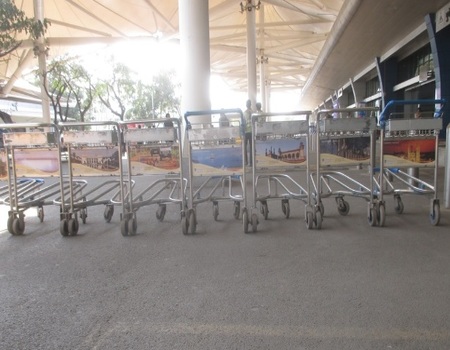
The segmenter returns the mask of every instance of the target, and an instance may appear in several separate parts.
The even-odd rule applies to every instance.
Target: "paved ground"
[[[291,201],[291,219],[284,219],[279,201],[269,203],[269,221],[261,218],[257,233],[243,234],[241,221],[233,220],[231,203],[221,203],[218,223],[213,220],[211,205],[199,205],[198,227],[196,236],[182,236],[176,205],[169,207],[164,222],[155,220],[155,207],[143,208],[138,213],[138,236],[125,238],[120,235],[118,207],[111,223],[104,223],[102,207],[90,208],[87,224],[80,226],[79,236],[64,238],[59,234],[58,208],[48,206],[43,224],[29,211],[25,235],[18,238],[7,233],[4,206],[0,230],[0,349],[317,349],[450,349],[450,211],[442,208],[441,226],[433,227],[428,222],[429,200],[424,196],[404,198],[405,212],[401,215],[394,214],[392,198],[387,198],[386,228],[368,227],[366,216],[366,202],[357,198],[348,198],[352,208],[346,217],[338,215],[333,199],[325,199],[325,215],[322,230],[307,230],[303,218],[303,203]]]

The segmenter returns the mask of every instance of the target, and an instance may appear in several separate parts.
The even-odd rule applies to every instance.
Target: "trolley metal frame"
[[[121,232],[123,236],[131,236],[136,234],[137,230],[137,217],[136,212],[144,206],[157,205],[156,217],[158,221],[163,221],[166,213],[166,205],[171,203],[179,205],[181,218],[185,218],[185,196],[187,180],[184,178],[182,160],[180,121],[178,118],[163,119],[165,122],[169,122],[175,127],[158,127],[162,124],[161,119],[151,120],[135,120],[127,122],[120,122],[124,144],[126,149],[127,157],[127,181],[125,181],[125,174],[121,176],[122,181],[120,197],[122,206],[121,223]],[[150,148],[171,147],[176,143],[178,146],[178,155],[179,171],[176,173],[172,171],[154,173],[145,173],[147,179],[147,175],[156,178],[143,188],[139,188],[139,192],[134,192],[136,181],[133,175],[133,169],[131,156],[132,152],[144,148]],[[138,124],[144,126],[148,128],[128,128],[132,124]]]
[[[380,166],[380,173],[384,175],[380,178],[381,198],[385,195],[393,195],[395,203],[395,212],[399,214],[403,213],[404,205],[401,196],[405,194],[424,195],[431,197],[430,202],[429,220],[433,226],[438,225],[440,220],[440,202],[437,195],[438,191],[438,165],[439,133],[443,126],[442,116],[445,100],[441,99],[419,99],[415,100],[393,100],[388,103],[380,114],[380,125],[382,129],[380,140],[381,147]],[[388,167],[385,166],[385,141],[392,140],[397,142],[408,141],[419,142],[423,140],[434,140],[434,149],[435,159],[433,169],[433,179],[431,184],[408,172],[405,168],[413,169],[431,168],[425,164],[421,165],[418,163],[408,166],[399,163]],[[404,106],[407,105],[435,105],[435,111],[432,118],[406,119],[390,119],[390,111],[396,106]],[[397,180],[398,186],[392,180]],[[439,109],[436,108],[440,105]]]
[[[31,179],[32,178],[20,179],[17,174],[16,159],[16,151],[21,150],[56,150],[60,154],[59,141],[59,131],[55,124],[49,123],[23,123],[7,125],[9,130],[19,129],[17,132],[9,132],[3,134],[6,157],[8,181],[8,195],[3,198],[3,203],[10,206],[8,213],[7,227],[9,232],[14,235],[22,235],[25,230],[25,211],[33,207],[37,208],[37,215],[41,223],[44,221],[44,206],[53,204],[53,199],[60,191],[58,183],[54,183],[46,186],[44,184],[44,180],[39,178]],[[57,167],[57,172],[60,173],[61,165],[60,160]],[[23,131],[31,128],[32,132]],[[1,190],[4,194],[5,189]]]
[[[310,119],[311,111],[295,111],[293,112],[252,114],[251,120],[252,124],[252,172],[253,186],[252,195],[253,195],[251,219],[252,231],[256,233],[259,222],[257,212],[257,204],[260,204],[259,211],[265,219],[268,219],[269,208],[267,202],[271,200],[281,200],[281,209],[287,220],[290,216],[290,204],[289,200],[302,200],[305,204],[305,217],[306,219],[308,209],[311,205],[308,190],[309,184],[309,139]],[[270,142],[271,140],[274,142],[286,140],[304,140],[303,149],[298,149],[294,156],[298,155],[298,162],[303,160],[301,164],[306,164],[305,172],[306,188],[303,186],[291,176],[281,171],[291,171],[301,172],[300,165],[282,166],[280,164],[265,167],[259,164],[257,158],[257,144]],[[281,158],[281,154],[277,155],[272,153],[272,149],[267,155],[267,149],[265,156]],[[286,120],[270,121],[266,119],[274,117],[285,117]],[[258,190],[258,185],[263,181],[267,186],[262,185]],[[292,120],[297,117],[301,117],[301,120]],[[305,159],[302,158],[301,151]],[[261,190],[265,187],[266,191]],[[294,162],[294,158],[290,158]]]
[[[60,134],[64,133],[64,144],[67,148],[68,154],[67,173],[61,170],[60,183],[60,190],[61,196],[54,200],[54,204],[60,206],[60,232],[63,237],[78,235],[79,225],[79,217],[84,225],[87,220],[89,207],[100,205],[105,205],[104,218],[106,222],[110,222],[114,212],[114,205],[112,199],[120,189],[121,179],[111,179],[103,182],[99,185],[88,188],[88,181],[75,179],[73,173],[71,151],[72,149],[93,148],[117,148],[118,156],[119,173],[121,177],[122,160],[121,139],[119,130],[119,126],[117,122],[88,122],[82,123],[77,122],[73,123],[61,123],[58,125],[60,129]],[[101,127],[106,130],[72,130],[75,128],[89,128],[92,127]],[[64,189],[65,183],[69,184],[68,191]],[[62,161],[62,152],[60,152],[60,164]],[[111,127],[113,129],[108,131],[107,127]],[[113,194],[107,197],[111,193]]]
[[[188,163],[188,207],[185,218],[183,220],[183,232],[190,234],[195,234],[197,225],[197,205],[206,202],[211,202],[213,205],[213,216],[216,221],[219,215],[219,202],[228,201],[233,201],[233,217],[238,220],[242,212],[243,231],[248,234],[248,227],[250,222],[247,208],[246,185],[246,176],[244,158],[244,117],[241,109],[221,109],[219,110],[193,111],[186,112],[184,116],[186,125],[186,132]],[[228,172],[218,170],[214,175],[200,175],[196,177],[205,178],[195,190],[194,182],[193,149],[210,151],[221,147],[241,148],[242,163],[238,170],[233,171],[232,175]],[[220,126],[220,121],[215,123],[211,122],[206,124],[190,122],[194,117],[221,115],[237,116],[237,120],[231,120],[227,126],[225,125]],[[240,186],[240,193],[237,193],[232,186],[236,179]],[[214,123],[219,127],[214,127]]]
[[[365,199],[368,203],[368,221],[371,226],[378,224],[383,227],[385,219],[385,207],[381,197],[377,196],[378,184],[374,176],[375,171],[376,137],[377,128],[376,113],[380,110],[375,107],[359,107],[357,108],[342,108],[321,110],[317,112],[316,141],[316,157],[315,172],[311,172],[311,182],[314,187],[315,206],[313,211],[307,214],[307,227],[311,229],[314,225],[319,230],[322,226],[324,211],[323,198],[334,197],[336,202],[339,214],[344,216],[348,214],[350,207],[349,203],[343,199],[346,195]],[[369,153],[368,160],[369,184],[364,184],[343,171],[350,168],[350,164],[342,164],[330,165],[326,168],[322,167],[321,141],[326,140],[335,141],[359,138],[369,138]],[[354,164],[355,169],[363,169],[367,162],[367,156],[365,160]],[[347,116],[343,118],[332,118],[334,114],[341,117],[343,113]]]

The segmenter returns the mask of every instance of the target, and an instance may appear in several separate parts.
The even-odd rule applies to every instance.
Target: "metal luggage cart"
[[[176,204],[180,206],[181,219],[185,217],[185,193],[187,180],[183,176],[181,147],[179,142],[180,138],[180,121],[176,118],[163,119],[166,126],[161,125],[161,119],[153,120],[144,120],[120,123],[123,135],[123,141],[126,149],[127,159],[127,181],[125,175],[121,176],[122,181],[120,198],[112,200],[122,203],[121,226],[121,232],[123,236],[135,235],[137,230],[137,211],[144,206],[157,205],[156,215],[157,221],[163,221],[166,213],[166,204]]]
[[[388,103],[380,115],[380,125],[382,129],[380,140],[381,149],[380,164],[380,171],[383,175],[380,180],[381,198],[386,194],[393,195],[395,203],[395,212],[399,214],[403,213],[404,205],[401,196],[405,194],[426,195],[431,198],[430,203],[429,220],[432,225],[438,225],[440,220],[440,203],[437,196],[438,186],[438,154],[439,132],[443,128],[442,113],[445,100],[393,100]],[[416,119],[417,116],[408,116],[405,112],[400,118],[390,119],[390,111],[396,106],[408,106],[406,105],[434,106],[435,110],[428,116],[422,116]],[[433,179],[429,183],[419,176],[420,169],[433,169]]]
[[[308,173],[309,159],[308,155],[309,145],[309,122],[311,111],[295,111],[297,112],[253,114],[251,119],[252,123],[252,154],[253,202],[251,218],[252,230],[256,233],[258,224],[257,209],[258,202],[260,206],[259,210],[264,219],[268,219],[269,208],[268,201],[273,200],[280,200],[282,211],[287,220],[290,216],[290,200],[301,200],[306,204],[306,210],[310,205],[310,200],[307,189],[309,180]],[[294,179],[288,172],[298,174],[304,173],[305,184],[301,185],[299,179]]]
[[[197,225],[197,204],[211,201],[213,218],[218,221],[219,211],[219,202],[233,202],[233,216],[237,221],[242,213],[243,229],[246,234],[250,222],[246,199],[246,179],[244,159],[243,127],[244,123],[242,110],[238,109],[219,109],[221,110],[193,111],[185,112],[187,149],[189,168],[188,184],[189,188],[188,195],[188,208],[183,221],[183,232],[194,235]],[[203,119],[203,123],[198,121],[198,119]],[[193,118],[197,116],[197,121]]]
[[[120,191],[121,180],[117,177],[121,175],[122,160],[121,141],[118,123],[114,122],[88,122],[86,123],[60,123],[59,126],[62,137],[60,148],[67,148],[67,167],[61,168],[60,187],[61,196],[54,200],[54,204],[60,206],[60,232],[62,236],[77,235],[79,228],[79,217],[85,225],[88,215],[88,207],[100,205],[105,205],[104,218],[106,222],[110,222],[114,212],[114,204],[111,199]],[[89,181],[74,179],[75,176],[79,177],[108,176],[113,178],[109,180],[102,181],[99,185],[89,186]],[[63,156],[60,151],[60,163]],[[65,184],[68,184],[68,190],[65,190]],[[82,130],[73,130],[81,127]]]
[[[368,203],[368,221],[371,226],[378,224],[383,227],[385,219],[385,208],[381,198],[377,195],[378,185],[374,176],[375,169],[376,139],[377,125],[376,114],[380,109],[373,107],[362,107],[358,108],[349,108],[320,110],[317,115],[316,140],[316,151],[315,170],[310,173],[311,180],[314,190],[315,205],[312,213],[307,214],[307,227],[312,228],[314,224],[317,229],[321,229],[324,213],[323,198],[334,197],[337,205],[338,213],[343,216],[348,215],[350,208],[349,203],[345,200],[345,196],[351,196],[365,199]],[[368,175],[368,180],[362,179]]]
[[[44,206],[53,204],[53,200],[60,190],[57,182],[46,186],[42,177],[60,176],[59,149],[59,133],[57,127],[50,123],[9,124],[8,126],[11,131],[3,134],[5,148],[4,159],[7,175],[7,184],[8,194],[4,193],[6,188],[2,188],[3,203],[10,206],[7,224],[8,231],[14,235],[22,235],[25,230],[25,210],[36,207],[39,221],[44,222]],[[28,178],[20,178],[24,175]]]

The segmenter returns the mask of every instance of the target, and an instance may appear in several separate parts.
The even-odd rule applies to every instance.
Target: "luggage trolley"
[[[443,126],[442,117],[445,100],[393,100],[388,103],[380,115],[380,125],[382,129],[380,140],[381,147],[380,172],[385,175],[380,179],[381,195],[389,194],[394,196],[395,206],[395,212],[400,215],[404,209],[404,205],[401,196],[405,194],[424,195],[431,197],[430,204],[429,220],[432,225],[438,225],[440,220],[440,203],[437,197],[438,183],[438,152],[439,132]],[[399,119],[397,113],[389,114],[395,106],[406,106],[408,105],[423,106],[430,105],[435,106],[436,110],[428,115],[416,116],[409,116],[405,113],[401,113]],[[433,179],[431,183],[419,178],[418,173],[421,168],[433,169]],[[395,180],[399,181],[394,184]]]
[[[2,160],[2,176],[7,172],[7,195],[3,186],[2,191],[3,203],[10,206],[7,224],[8,231],[14,235],[22,235],[25,230],[25,210],[32,208],[37,208],[37,216],[40,222],[44,222],[44,206],[53,204],[53,198],[61,192],[58,182],[46,186],[43,177],[59,176],[61,165],[59,161],[59,133],[57,127],[50,123],[30,123],[28,124],[12,124],[7,127],[12,131],[3,134],[5,150]],[[25,175],[28,178],[20,178]]]
[[[106,222],[110,222],[114,212],[114,205],[112,199],[120,189],[120,180],[122,163],[121,140],[118,123],[114,122],[87,122],[85,123],[60,123],[61,142],[67,149],[68,158],[67,169],[62,168],[60,180],[61,196],[54,200],[54,204],[60,206],[60,232],[62,236],[77,235],[79,227],[78,217],[85,224],[87,219],[89,206],[105,205],[104,218]],[[79,180],[74,178],[75,176],[83,178],[97,176],[114,176],[115,178],[104,181],[99,185],[89,186],[87,179]],[[64,183],[69,183],[69,191],[63,189]],[[83,130],[75,130],[79,127]]]
[[[197,111],[190,111],[185,113],[188,162],[189,162],[188,193],[188,209],[183,222],[183,230],[189,234],[195,234],[197,223],[197,205],[206,202],[212,202],[212,211],[214,219],[218,221],[219,211],[219,202],[233,201],[233,216],[238,221],[242,210],[243,232],[248,233],[249,219],[246,198],[246,180],[244,159],[243,128],[244,122],[242,110],[238,109],[219,109],[221,110]],[[207,123],[193,122],[194,117],[209,119]],[[237,186],[232,185],[237,182]]]
[[[252,146],[253,160],[252,167],[253,189],[253,204],[251,218],[252,230],[256,233],[258,222],[256,206],[260,204],[260,213],[267,220],[269,211],[268,200],[280,200],[282,211],[287,220],[290,216],[290,199],[303,201],[306,205],[310,205],[308,190],[290,175],[286,172],[300,174],[304,170],[306,185],[308,187],[308,169],[309,159],[308,155],[309,145],[309,122],[311,111],[295,111],[297,112],[253,114],[251,119],[252,123]]]
[[[152,205],[158,205],[156,212],[157,221],[163,221],[166,213],[166,205],[172,203],[180,205],[181,218],[185,217],[185,193],[187,180],[183,177],[181,148],[179,143],[180,137],[180,121],[176,118],[164,119],[164,126],[161,120],[145,120],[120,123],[123,134],[123,141],[126,148],[128,167],[127,181],[125,183],[125,175],[121,176],[122,181],[121,192],[122,203],[121,226],[122,236],[135,235],[137,228],[136,212],[142,207]],[[142,181],[136,180],[139,175]]]
[[[385,219],[385,211],[384,204],[377,194],[378,190],[378,185],[374,176],[377,125],[376,114],[380,109],[374,107],[360,107],[358,108],[349,108],[321,110],[317,113],[316,140],[316,152],[315,171],[310,172],[311,182],[314,187],[315,207],[312,215],[307,216],[307,227],[311,228],[314,223],[319,230],[322,224],[324,212],[323,198],[334,197],[337,205],[338,213],[343,216],[347,215],[350,209],[349,203],[345,200],[345,196],[352,196],[365,199],[368,203],[368,221],[371,226],[378,224],[383,227]],[[368,167],[368,180],[364,181],[356,177],[366,174],[366,167]]]

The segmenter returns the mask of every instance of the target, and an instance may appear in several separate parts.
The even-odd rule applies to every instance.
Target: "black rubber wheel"
[[[269,211],[267,202],[266,201],[262,201],[264,202],[261,202],[261,213],[263,216],[266,221],[268,219],[268,215]]]
[[[189,223],[186,215],[184,215],[181,219],[182,228],[182,232],[184,235],[188,235],[189,233],[189,229],[188,231],[189,225]]]
[[[72,218],[68,220],[68,233],[73,236],[77,235],[79,226],[78,220],[76,218]]]
[[[283,200],[282,203],[282,210],[284,214],[286,219],[289,219],[290,215],[290,205],[288,200]]]
[[[128,237],[128,221],[127,219],[123,219],[122,221],[121,219],[121,232],[122,236],[126,237],[127,235]]]
[[[377,209],[377,220],[378,226],[383,227],[385,224],[386,214],[385,209],[385,205],[382,203],[380,203]]]
[[[307,212],[306,215],[306,226],[308,230],[312,229],[314,224],[314,216],[312,212]]]
[[[240,202],[236,201],[234,203],[234,212],[233,214],[235,219],[238,220],[240,216]]]
[[[440,220],[440,206],[438,202],[434,202],[436,203],[433,203],[432,210],[430,213],[430,222],[433,226],[437,226],[439,224]]]
[[[82,221],[83,224],[86,224],[87,216],[87,209],[85,208],[81,208],[80,213],[80,217]]]
[[[189,234],[194,235],[196,231],[196,226],[197,226],[195,210],[193,209],[189,209],[188,212],[187,217],[188,215],[188,226]]]
[[[104,218],[107,223],[111,222],[112,216],[113,218],[114,210],[114,206],[112,205],[107,205],[106,207],[105,205]]]
[[[137,220],[134,216],[132,219],[128,220],[128,234],[129,236],[133,236],[136,235],[137,231]]]
[[[13,222],[15,218],[16,217],[12,214],[8,216],[7,224],[7,228],[10,233],[13,234],[14,234],[13,227]]]
[[[377,211],[375,207],[370,208],[369,206],[368,213],[368,222],[371,227],[376,226],[377,222]]]
[[[315,213],[314,224],[315,222],[316,229],[321,229],[322,225],[323,218],[322,217],[322,213],[320,209],[321,208],[317,208],[316,212]]]
[[[166,204],[160,204],[156,212],[156,217],[158,221],[162,222],[164,219],[166,212]]]
[[[67,237],[69,234],[68,226],[68,222],[67,219],[62,219],[60,222],[60,232],[62,236]]]
[[[37,215],[41,223],[44,221],[44,211],[43,207],[38,207],[37,210]]]
[[[248,233],[249,232],[248,230],[249,222],[248,213],[246,208],[244,208],[242,212],[243,229],[244,233]]]
[[[350,208],[350,204],[342,198],[338,198],[340,199],[337,199],[337,209],[340,215],[345,216],[349,213]]]
[[[12,226],[13,235],[21,235],[24,233],[25,227],[25,222],[23,218],[17,217],[13,219]]]

